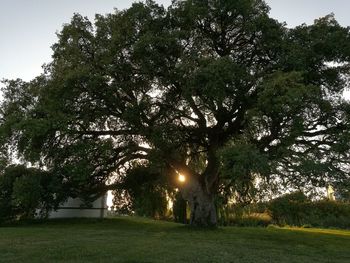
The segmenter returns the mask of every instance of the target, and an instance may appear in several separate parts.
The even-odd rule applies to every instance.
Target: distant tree
[[[166,10],[151,1],[133,4],[131,8],[103,16],[97,14],[94,25],[86,18],[76,14],[58,35],[59,40],[53,47],[53,61],[45,67],[45,73],[30,82],[16,80],[7,82],[2,106],[1,129],[3,143],[15,145],[23,159],[46,166],[56,177],[61,178],[73,193],[90,195],[106,191],[106,181],[115,174],[123,175],[131,160],[157,160],[171,170],[173,174],[180,173],[187,177],[180,190],[192,210],[190,224],[204,226],[217,224],[214,199],[223,182],[237,187],[240,180],[257,175],[263,180],[275,180],[286,185],[312,185],[321,186],[331,179],[341,182],[349,182],[349,120],[350,104],[342,99],[342,92],[348,85],[350,49],[350,29],[341,27],[331,15],[319,19],[312,25],[303,25],[290,29],[268,16],[269,8],[263,0],[189,0],[183,1],[177,0]]]

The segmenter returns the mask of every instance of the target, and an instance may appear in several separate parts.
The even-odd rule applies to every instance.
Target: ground
[[[247,228],[229,227],[207,230],[192,229],[186,226],[168,222],[156,221],[146,219],[125,217],[100,220],[57,220],[46,222],[0,227],[0,262],[136,262],[235,262],[239,263],[248,262],[299,262],[327,262],[331,263],[342,262],[350,262],[350,231],[269,227],[265,228]]]

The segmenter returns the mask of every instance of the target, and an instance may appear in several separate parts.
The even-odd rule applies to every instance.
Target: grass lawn
[[[310,229],[262,228],[246,228],[228,227],[211,230],[192,229],[186,226],[173,223],[156,221],[145,219],[125,217],[101,220],[60,220],[10,227],[0,227],[0,262],[160,262],[255,262],[296,262],[300,263],[325,262],[334,263],[339,262],[350,263],[350,231]]]

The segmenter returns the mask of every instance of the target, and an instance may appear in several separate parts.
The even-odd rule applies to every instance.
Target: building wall
[[[106,196],[103,196],[94,201],[91,208],[81,208],[82,202],[80,199],[76,198],[69,198],[66,203],[65,203],[61,206],[55,211],[50,212],[49,217],[50,218],[75,218],[79,217],[94,218],[102,218],[106,216],[107,214],[107,209]]]

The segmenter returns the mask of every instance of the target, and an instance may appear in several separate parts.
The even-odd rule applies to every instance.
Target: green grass
[[[168,222],[155,221],[146,219],[125,217],[101,220],[59,220],[16,226],[0,227],[0,262],[202,262],[252,262],[256,263],[265,262],[330,262],[350,262],[350,231],[290,228],[244,228],[230,227],[207,230],[192,229],[186,226]]]

